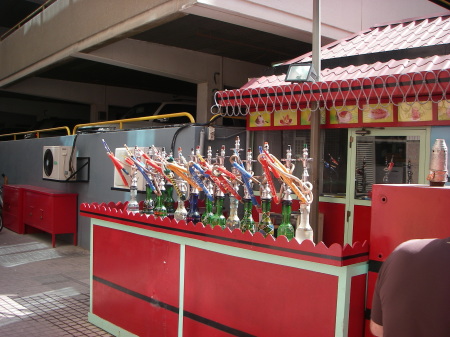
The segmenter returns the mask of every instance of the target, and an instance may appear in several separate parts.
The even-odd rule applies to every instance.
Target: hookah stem
[[[234,181],[235,180],[242,184],[242,181],[235,175],[231,172],[226,169],[225,167],[219,165],[215,167],[222,173],[229,177],[230,179]]]
[[[177,174],[180,178],[184,180],[191,186],[197,189],[201,189],[201,187],[200,187],[191,179],[187,169],[186,168],[174,163],[169,162],[167,165],[168,169],[169,169]]]
[[[223,187],[225,188],[227,194],[228,193],[229,193],[234,196],[237,200],[241,201],[242,199],[242,198],[236,191],[228,180],[222,175],[220,173],[218,177]]]
[[[241,173],[241,177],[244,183],[244,187],[248,193],[252,202],[255,206],[259,206],[250,183],[250,181],[252,177],[250,173],[245,170],[243,166],[235,161],[232,161],[232,165]],[[231,162],[232,158],[230,158]]]
[[[133,160],[131,157],[127,157],[125,160],[129,165],[135,167],[142,175],[146,181],[147,185],[151,188],[152,191],[160,190],[156,188],[155,189],[155,184],[153,184],[152,179],[148,176],[151,175],[150,171],[140,166],[138,161],[137,160]]]
[[[148,155],[145,155],[144,157],[146,161],[146,164],[150,165],[152,167],[163,176],[166,180],[166,181],[170,181],[170,180],[169,176],[164,172],[162,161],[159,166],[155,161],[148,157]],[[164,160],[164,158],[161,159]]]
[[[227,190],[222,185],[220,180],[218,176],[217,176],[213,173],[213,169],[211,165],[200,155],[198,155],[198,156],[200,163],[205,169],[204,171],[206,175],[208,175],[210,178],[220,190],[222,193],[226,194],[227,192]]]
[[[285,166],[276,158],[272,158],[273,160],[267,163],[270,167],[272,167],[274,171],[277,171],[283,182],[287,184],[297,196],[301,202],[309,204],[313,201],[311,200],[308,201],[304,193],[309,194],[310,188],[306,187],[304,183],[299,179],[291,174],[289,172]],[[294,182],[294,181],[298,183],[298,187]]]
[[[189,171],[191,174],[191,176],[196,183],[197,183],[204,192],[208,199],[213,200],[213,198],[211,194],[195,171],[196,168],[201,174],[202,174],[206,175],[204,170],[202,170],[200,166],[196,163],[194,162],[190,162],[189,165]]]
[[[273,181],[271,177],[269,168],[267,160],[264,155],[265,154],[261,154],[258,156],[258,160],[261,164],[263,168],[264,174],[265,172],[265,177],[269,186],[271,193],[275,203],[278,204],[279,202],[279,198],[276,192],[276,190]],[[260,151],[262,151],[262,149],[260,146]]]
[[[172,184],[177,194],[181,201],[185,201],[186,199],[186,198],[185,194],[182,193],[173,175],[172,171],[169,171],[171,172],[167,174],[167,176],[169,180]]]
[[[149,178],[145,168],[142,166],[143,164],[137,160],[135,156],[133,155],[125,143],[124,145],[129,156],[129,157],[134,165],[137,169],[142,175],[146,181],[148,185],[153,189],[151,190],[155,190],[155,188],[150,178]]]
[[[124,175],[124,172],[126,175],[130,175],[121,163],[114,155],[107,144],[103,138],[102,140],[103,144],[106,150],[108,156],[112,162],[119,174],[124,185],[128,187],[129,185]]]

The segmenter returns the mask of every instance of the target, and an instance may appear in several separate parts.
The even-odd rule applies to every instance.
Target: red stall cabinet
[[[3,225],[7,228],[17,233],[22,234],[24,233],[24,229],[22,213],[23,203],[23,185],[3,185],[3,211],[2,215],[3,219]]]
[[[4,185],[4,203],[3,216],[4,226],[20,234],[24,234],[35,229],[52,234],[52,246],[55,247],[55,239],[57,234],[73,234],[73,244],[77,245],[77,194],[71,193],[63,193],[59,191],[30,185]]]
[[[81,204],[80,214],[91,218],[92,231],[91,304],[89,318],[91,322],[115,335],[158,336],[194,336],[198,337],[231,336],[256,336],[361,337],[364,330],[364,308],[368,254],[368,245],[359,243],[352,246],[335,244],[329,247],[322,243],[315,245],[310,241],[299,243],[294,239],[264,237],[259,233],[254,234],[207,226],[157,218],[143,214],[132,214],[123,210],[123,204]]]
[[[46,188],[36,187],[29,187],[23,189],[23,220],[26,230],[26,226],[39,229],[52,235],[52,246],[55,247],[55,238],[57,234],[73,234],[73,244],[77,246],[77,194],[69,193],[64,193]]]
[[[398,245],[410,239],[433,238],[444,238],[450,236],[450,225],[448,220],[450,197],[450,187],[431,187],[427,185],[403,185],[373,185],[371,223],[367,304],[367,318],[369,319],[373,293],[378,273],[382,263]],[[366,336],[372,336],[368,329],[368,320],[366,321]]]

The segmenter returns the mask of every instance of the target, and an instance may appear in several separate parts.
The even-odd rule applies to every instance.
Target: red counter
[[[123,204],[81,204],[80,214],[91,218],[92,288],[89,321],[117,336],[126,333],[139,336],[268,336],[319,336],[362,336],[364,328],[364,310],[368,254],[368,245],[357,243],[353,246],[334,245],[327,247],[323,244],[315,245],[308,240],[300,244],[295,240],[288,242],[284,237],[277,239],[256,234],[244,233],[190,223],[156,219],[152,216],[123,212]]]

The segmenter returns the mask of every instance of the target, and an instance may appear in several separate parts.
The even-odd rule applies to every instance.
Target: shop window
[[[347,169],[348,129],[323,129],[321,132],[321,156],[319,159],[313,158],[320,162],[319,192],[321,196],[338,197],[345,197],[346,193]],[[255,133],[255,144],[262,145],[264,141],[268,141],[270,146],[270,152],[283,162],[286,157],[286,150],[290,144],[292,151],[292,159],[296,159],[293,174],[298,177],[302,177],[303,171],[303,164],[300,160],[303,155],[303,149],[306,145],[310,158],[311,154],[311,147],[310,140],[311,134],[310,130],[284,130],[280,131],[264,131]],[[262,171],[259,165],[254,165],[256,175],[261,175]],[[311,163],[308,161],[308,171],[311,176]],[[257,149],[255,146],[255,152],[254,157],[257,158]],[[282,142],[279,141],[281,136]]]
[[[356,138],[356,165],[355,188],[355,199],[371,199],[372,184],[418,184],[418,178],[419,159],[420,149],[420,136],[360,136]]]
[[[322,165],[321,166],[322,178],[320,181],[319,192],[321,196],[344,197],[346,193],[347,162],[348,134],[348,129],[327,129],[322,131],[323,146],[322,147],[323,151],[321,161]]]

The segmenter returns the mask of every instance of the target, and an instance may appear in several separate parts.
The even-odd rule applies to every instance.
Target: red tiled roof
[[[377,62],[373,64],[366,64],[358,66],[338,67],[331,69],[324,69],[321,73],[321,81],[326,82],[364,78],[379,76],[385,76],[419,72],[430,71],[435,71],[443,69],[450,69],[450,55],[436,56],[423,58],[396,60],[392,60],[388,62]],[[290,82],[284,82],[285,74],[279,75],[265,76],[253,79],[243,86],[242,89],[249,89],[265,87],[290,85]]]
[[[446,44],[450,43],[450,15],[443,16],[403,21],[404,22],[379,25],[351,36],[322,47],[322,59],[329,59],[377,53],[382,52],[440,45]],[[311,61],[311,52],[290,61],[286,63]]]
[[[401,22],[379,25],[351,36],[322,47],[322,60],[372,54],[389,51],[432,46],[450,44],[450,15],[436,17],[406,20]],[[321,81],[330,81],[345,80],[378,76],[396,75],[406,73],[446,69],[450,69],[450,55],[435,55],[422,58],[396,60],[392,59],[387,62],[377,62],[372,64],[352,65],[344,67],[327,68],[321,71]],[[286,85],[291,82],[284,82],[285,74],[280,75],[264,76],[250,80],[241,89]],[[311,61],[311,52],[284,63],[305,62]]]

